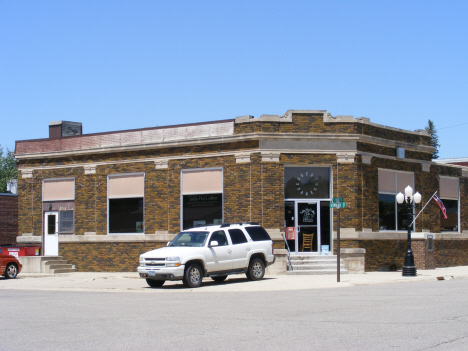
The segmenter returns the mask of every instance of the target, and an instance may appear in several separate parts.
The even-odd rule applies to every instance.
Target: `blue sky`
[[[283,114],[290,109],[326,110],[333,115],[367,116],[372,122],[409,130],[423,129],[432,119],[438,131],[441,158],[468,157],[468,149],[464,139],[468,132],[468,1],[157,1],[0,1],[0,145],[13,151],[15,141],[48,137],[48,122],[62,120],[83,122],[83,133],[89,133],[229,119],[244,115]]]

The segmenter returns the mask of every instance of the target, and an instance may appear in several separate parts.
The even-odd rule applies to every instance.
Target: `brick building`
[[[325,111],[291,110],[282,116],[266,115],[256,118],[245,116],[234,119],[203,123],[82,135],[81,123],[55,121],[49,125],[49,139],[17,141],[15,155],[19,163],[18,180],[19,214],[18,243],[41,244],[45,255],[60,254],[82,271],[135,271],[140,253],[166,244],[176,233],[185,228],[211,223],[250,221],[258,222],[268,230],[278,248],[284,248],[283,232],[293,253],[303,253],[301,238],[304,233],[314,233],[312,254],[335,250],[336,212],[328,207],[333,197],[342,197],[348,206],[341,210],[341,248],[366,248],[366,270],[377,270],[381,266],[402,267],[406,245],[406,220],[394,197],[408,185],[420,192],[424,204],[436,190],[446,205],[449,219],[442,219],[438,206],[430,203],[416,221],[412,238],[417,269],[468,264],[468,213],[467,209],[468,167],[431,162],[430,136],[423,130],[407,131],[371,123],[367,117],[333,116]]]
[[[13,194],[5,193],[0,193],[0,246],[5,245],[12,245],[16,244],[16,240],[18,231],[18,199],[17,195]]]

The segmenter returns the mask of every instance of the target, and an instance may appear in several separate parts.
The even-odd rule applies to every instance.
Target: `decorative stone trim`
[[[349,274],[363,274],[365,271],[365,256],[366,250],[363,248],[344,248],[340,250],[341,257],[343,260],[346,268]]]
[[[135,234],[103,235],[96,235],[92,234],[90,235],[59,235],[59,243],[94,243],[98,242],[103,243],[135,242],[165,242],[173,240],[176,234]],[[41,239],[40,235],[38,238]]]
[[[280,157],[280,153],[278,152],[261,152],[262,158],[262,162],[279,162]]]
[[[430,172],[430,167],[432,166],[428,163],[423,163],[421,164],[422,168],[422,171],[425,172]]]
[[[355,153],[336,153],[337,161],[339,163],[343,163],[350,164],[354,163],[355,155]]]
[[[96,165],[86,165],[85,167],[84,165],[84,170],[85,174],[96,174]]]
[[[265,229],[268,233],[270,236],[272,240],[282,240],[283,238],[282,234],[280,230],[281,229],[271,228],[265,228]],[[275,251],[276,253],[276,250]]]
[[[156,169],[166,169],[168,168],[168,164],[169,160],[167,159],[156,159],[158,160],[154,160],[155,168]]]
[[[29,233],[27,234],[22,236],[18,236],[16,240],[17,240],[17,243],[22,244],[41,244],[42,242],[42,236],[36,235],[28,235]]]
[[[468,177],[468,170],[464,170],[463,168],[462,173],[462,177]]]
[[[364,164],[368,164],[370,165],[372,160],[372,156],[370,155],[363,155],[361,156],[362,160],[363,165]]]
[[[24,179],[28,178],[32,178],[32,174],[33,170],[28,169],[26,170],[21,170],[22,178]]]
[[[250,163],[251,161],[251,154],[249,153],[240,153],[235,155],[236,161],[236,163]]]

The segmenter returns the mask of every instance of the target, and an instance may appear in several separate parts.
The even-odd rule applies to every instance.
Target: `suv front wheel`
[[[200,287],[202,282],[203,276],[202,270],[199,264],[194,263],[189,266],[188,269],[186,269],[184,273],[183,282],[184,286],[192,288],[196,288]]]
[[[165,282],[164,280],[160,280],[146,279],[147,284],[151,287],[161,287],[163,286]]]
[[[250,261],[248,269],[246,273],[246,275],[248,279],[253,281],[262,279],[265,273],[265,265],[263,261],[259,258],[255,258]]]

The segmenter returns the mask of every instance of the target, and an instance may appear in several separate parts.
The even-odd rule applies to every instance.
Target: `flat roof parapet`
[[[292,121],[292,116],[285,115],[283,116],[266,114],[262,114],[259,118],[254,118],[254,116],[249,115],[236,117],[235,122],[237,124],[247,123],[264,122],[272,122],[287,123],[291,123]]]

